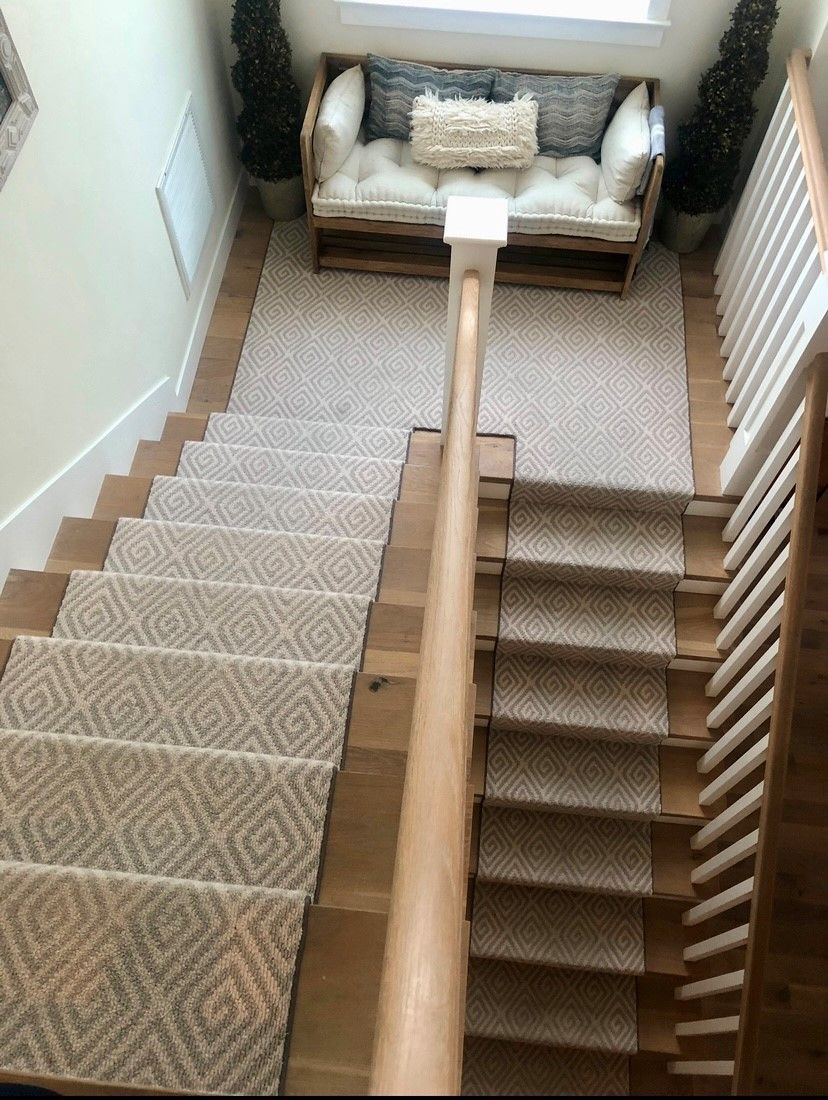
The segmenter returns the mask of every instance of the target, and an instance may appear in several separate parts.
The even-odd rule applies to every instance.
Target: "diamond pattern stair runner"
[[[480,888],[539,889],[557,906],[560,891],[626,907],[624,942],[641,942],[639,899],[653,890],[648,818],[659,811],[655,747],[668,733],[665,669],[675,651],[672,590],[684,573],[681,512],[693,493],[681,289],[676,257],[653,243],[644,255],[628,300],[616,303],[606,295],[497,285],[492,306],[479,422],[481,431],[515,435],[516,461],[493,702],[493,748],[487,792],[497,789],[505,804],[483,801],[479,858]],[[445,337],[445,286],[434,280],[307,271],[307,235],[296,222],[275,230],[229,406],[231,415],[316,418],[380,428],[439,427]],[[555,959],[545,956],[548,923],[541,917],[535,937],[524,923],[515,931],[492,921],[486,955],[472,962],[464,1089],[472,1093],[617,1094],[627,1091],[627,1055],[636,1048],[634,977],[619,971],[605,939],[582,951],[572,938],[557,943]],[[520,960],[508,955],[511,943],[520,942]]]
[[[155,477],[153,481],[145,512],[146,519],[302,533],[323,536],[386,541],[389,532],[393,503],[390,498],[355,494],[175,477]]]
[[[43,726],[57,733],[302,758],[340,764],[355,670],[349,667],[64,639],[22,637],[16,641],[0,684],[0,725],[7,728],[36,730]]]
[[[628,1091],[627,1058],[637,1049],[635,976],[642,968],[641,898],[653,891],[648,817],[658,812],[654,747],[667,735],[666,668],[675,650],[672,589],[683,574],[680,514],[693,493],[681,289],[676,257],[653,243],[644,255],[630,297],[496,285],[480,412],[480,431],[515,436],[517,449],[493,704],[491,769],[482,813],[468,993],[463,1091],[476,1094],[622,1094]],[[84,743],[103,777],[104,761],[143,753],[218,757],[229,771],[238,751],[335,765],[340,755],[350,678],[358,664],[369,605],[372,543],[386,539],[411,427],[439,428],[445,332],[445,284],[438,280],[309,270],[306,229],[299,220],[274,230],[227,413],[211,418],[204,441],[184,444],[176,478],[155,478],[145,516],[160,525],[133,533],[123,524],[106,572],[73,574],[52,640],[17,641],[0,692],[1,723],[32,745]],[[278,1085],[306,892],[277,888],[17,862],[4,865],[0,962],[13,970],[0,978],[0,1049],[4,1066],[192,1091],[274,1093]],[[269,534],[322,537],[320,566],[360,588],[334,587],[303,566],[297,541],[283,563]],[[118,990],[138,987],[127,1016]]]
[[[375,597],[378,586],[384,543],[333,537],[161,521],[122,519],[118,522],[104,569],[113,572],[331,592],[342,592]]]
[[[537,1047],[465,1036],[462,1091],[464,1095],[528,1096],[573,1095],[596,1096],[624,1096],[629,1092],[628,1060],[625,1055],[607,1055],[596,1052],[564,1048]]]
[[[398,492],[403,463],[368,458],[210,443],[187,442],[183,446],[178,471],[179,476],[296,488],[304,488],[351,493],[362,493],[395,499]]]
[[[0,835],[0,1061],[5,1070],[193,1092],[272,1094],[279,1090],[305,908],[315,892],[334,771],[341,760],[352,693],[409,436],[404,431],[237,416],[213,416],[204,443],[184,445],[179,476],[154,478],[145,518],[119,520],[103,571],[72,573],[51,638],[18,638],[0,683],[0,798],[4,806]]]
[[[106,1082],[131,1082],[189,1093],[268,1095],[277,1087],[281,1073],[295,963],[301,940],[306,897],[299,892],[52,866],[0,863],[0,1043],[3,1065],[13,1071]]]

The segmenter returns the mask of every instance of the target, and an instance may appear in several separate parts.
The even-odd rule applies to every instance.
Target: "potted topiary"
[[[700,245],[716,216],[729,200],[739,171],[743,145],[750,131],[755,113],[753,96],[765,77],[768,64],[768,49],[778,15],[777,0],[739,0],[731,16],[731,23],[719,42],[720,58],[702,75],[698,89],[699,99],[692,116],[678,128],[678,154],[669,162],[664,181],[665,208],[661,226],[661,239],[673,250],[684,253],[693,251]]]
[[[275,220],[289,220],[302,214],[305,205],[301,169],[299,138],[301,123],[301,97],[292,75],[290,44],[281,22],[279,0],[235,0],[232,22],[232,39],[238,51],[238,59],[232,69],[233,82],[244,103],[236,124],[242,140],[241,160],[252,176],[260,192],[265,210]]]

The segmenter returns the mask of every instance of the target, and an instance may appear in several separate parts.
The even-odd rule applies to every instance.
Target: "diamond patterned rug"
[[[230,415],[212,417],[205,442],[185,445],[178,476],[154,479],[145,518],[118,521],[103,570],[72,573],[51,638],[18,638],[0,682],[0,802],[0,1066],[12,1074],[53,1074],[117,1085],[195,1093],[272,1095],[279,1091],[306,904],[315,893],[335,770],[341,761],[354,684],[408,444],[406,430]]]
[[[495,286],[480,413],[481,430],[516,437],[516,463],[502,601],[472,943],[488,957],[473,960],[468,1002],[470,1046],[465,1071],[466,1090],[487,1093],[515,1091],[568,1092],[573,1081],[571,1046],[596,1058],[595,1093],[625,1092],[626,1072],[617,1055],[636,1049],[634,988],[587,912],[601,913],[631,949],[626,974],[641,969],[641,898],[652,888],[648,819],[660,811],[657,745],[668,733],[665,670],[676,650],[672,591],[684,573],[681,512],[693,492],[681,291],[676,257],[654,244],[646,252],[629,301],[602,294]],[[231,415],[314,418],[380,427],[438,427],[446,308],[445,283],[423,279],[337,272],[308,273],[305,228],[298,222],[276,228],[229,407]],[[551,941],[549,928],[574,930]],[[577,968],[579,979],[550,967]],[[543,1044],[547,1061],[532,1053]]]
[[[16,641],[0,689],[0,746],[9,765],[2,781],[7,815],[0,830],[0,1062],[19,1070],[198,1092],[275,1093],[279,1087],[304,906],[314,887],[332,772],[341,756],[350,696],[411,428],[439,426],[447,285],[439,280],[309,270],[305,225],[295,221],[275,229],[228,411],[210,418],[204,441],[185,443],[176,477],[154,479],[144,521],[121,521],[104,571],[72,574],[52,638]],[[640,898],[653,891],[647,818],[658,812],[657,744],[667,733],[665,667],[675,649],[671,591],[683,573],[680,513],[692,492],[681,292],[676,258],[654,243],[646,252],[630,298],[512,286],[496,287],[480,417],[481,431],[515,435],[517,445],[485,805],[483,809],[469,984],[464,1092],[624,1093],[627,1055],[637,1049],[634,977],[644,965]],[[32,776],[42,797],[31,805]]]
[[[306,895],[296,892],[103,872],[85,869],[8,863],[0,864],[0,1048],[3,1066],[13,1071],[104,1082],[139,1082],[147,1086],[193,1093],[272,1095],[278,1092],[296,957],[302,934]]]

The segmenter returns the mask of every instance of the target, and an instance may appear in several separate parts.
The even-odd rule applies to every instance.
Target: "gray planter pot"
[[[302,215],[305,210],[305,199],[302,175],[289,179],[272,182],[255,179],[256,186],[259,190],[264,208],[269,217],[277,221],[286,221],[294,219]]]
[[[692,215],[676,211],[670,204],[665,202],[659,233],[661,241],[670,249],[681,254],[691,253],[699,248],[708,231],[717,218],[717,212]]]

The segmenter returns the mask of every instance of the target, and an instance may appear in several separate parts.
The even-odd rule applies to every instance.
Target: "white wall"
[[[676,125],[693,108],[699,76],[716,59],[718,40],[726,27],[736,0],[673,0],[670,15],[672,24],[659,48],[633,47],[459,33],[422,32],[398,29],[345,26],[340,21],[336,0],[282,0],[283,19],[293,45],[295,74],[307,95],[320,52],[364,53],[368,51],[415,58],[581,71],[618,71],[632,75],[656,76],[661,79],[668,124],[668,140],[672,140]],[[780,16],[772,46],[768,79],[758,98],[757,132],[764,129],[784,78],[784,58],[794,45],[814,46],[828,15],[828,0],[780,0]]]
[[[0,582],[5,564],[35,566],[50,520],[41,516],[43,530],[28,530],[26,515],[80,507],[93,498],[102,457],[123,467],[134,446],[133,434],[158,421],[165,409],[182,403],[199,346],[242,193],[226,61],[230,3],[224,0],[3,0],[2,8],[38,101],[39,115],[0,195]],[[217,207],[190,301],[183,291],[154,190],[190,90]],[[90,472],[89,448],[100,458]]]

